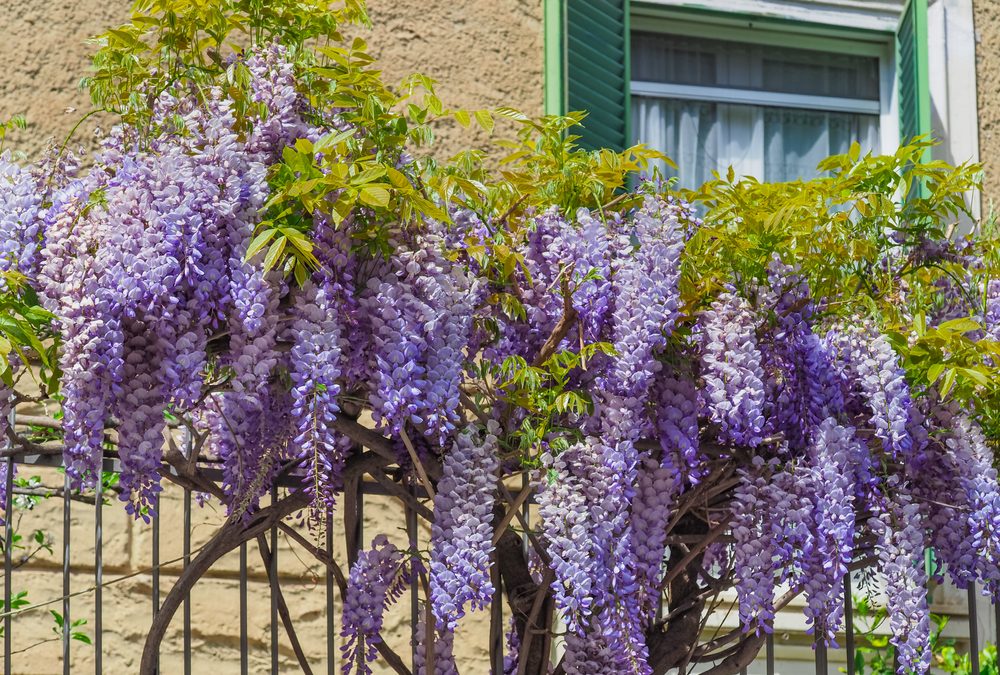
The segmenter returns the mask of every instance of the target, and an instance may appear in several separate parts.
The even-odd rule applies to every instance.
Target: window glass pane
[[[753,89],[764,91],[874,100],[879,100],[879,75],[877,58],[819,51],[654,33],[635,32],[632,36],[632,79],[637,80],[692,85]]]
[[[661,165],[661,172],[668,177],[677,176],[679,187],[693,188],[710,179],[714,170],[724,174],[732,165],[737,175],[751,175],[766,181],[782,181],[811,178],[817,175],[816,166],[825,156],[847,152],[852,141],[858,141],[865,153],[878,147],[878,116],[746,105],[724,104],[635,96],[632,101],[634,142],[644,142],[672,158],[679,167],[676,172]]]

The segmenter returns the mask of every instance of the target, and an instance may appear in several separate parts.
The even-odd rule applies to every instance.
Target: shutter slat
[[[898,69],[900,121],[900,137],[902,142],[907,142],[915,136],[931,133],[927,48],[927,0],[910,0],[900,22],[896,36]]]
[[[622,151],[628,144],[628,52],[629,48],[627,0],[564,0],[566,34],[564,36],[566,67],[566,111],[584,110],[589,113],[582,128],[573,131],[580,137],[581,148],[593,149],[605,147]]]

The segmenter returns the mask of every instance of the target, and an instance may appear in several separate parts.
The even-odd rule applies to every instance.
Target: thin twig
[[[264,567],[267,571],[271,592],[275,597],[277,609],[294,652],[304,675],[312,675],[312,671],[309,665],[308,660],[301,646],[285,600],[281,591],[277,574],[272,574],[272,555],[263,533],[257,536],[258,547]]]
[[[400,432],[401,437],[416,471],[428,495],[432,501],[435,499],[435,492],[422,463],[405,429],[401,427]]]

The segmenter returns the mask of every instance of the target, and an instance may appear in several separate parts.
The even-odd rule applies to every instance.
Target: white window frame
[[[711,13],[692,19],[689,13],[678,15],[664,10],[639,6],[632,9],[631,31],[659,33],[746,43],[781,46],[835,53],[876,57],[879,63],[879,101],[761,91],[713,86],[685,85],[632,80],[631,95],[818,110],[822,111],[873,114],[879,115],[879,147],[874,150],[883,154],[892,154],[899,146],[899,117],[894,34],[868,31],[844,34],[842,30],[835,32],[814,24],[802,25],[757,22]]]

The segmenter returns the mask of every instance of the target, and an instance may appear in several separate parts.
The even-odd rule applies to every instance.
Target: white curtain
[[[638,96],[632,100],[632,133],[634,142],[643,142],[667,155],[679,165],[676,172],[659,166],[665,176],[677,176],[680,187],[694,187],[711,178],[713,170],[725,175],[730,165],[738,176],[749,175],[772,182],[815,177],[817,163],[828,155],[846,152],[853,141],[858,141],[865,152],[878,147],[878,115],[872,115]],[[633,79],[715,87],[734,87],[767,91],[798,91],[816,95],[841,96],[855,87],[855,97],[868,99],[877,96],[877,80],[872,84],[872,71],[878,72],[871,59],[784,48],[768,48],[752,45],[639,33],[633,39]]]

